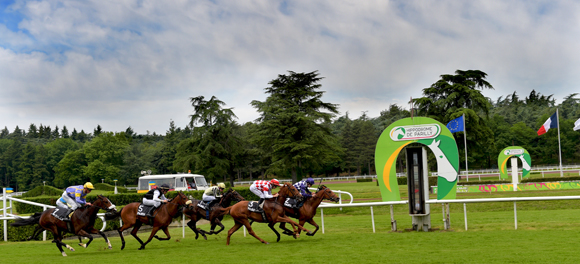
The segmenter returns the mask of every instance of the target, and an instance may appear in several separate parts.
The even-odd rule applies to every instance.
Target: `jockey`
[[[153,189],[148,192],[143,196],[142,203],[147,206],[153,206],[154,208],[150,212],[150,214],[163,203],[167,203],[168,201],[165,195],[168,191],[170,188],[167,184],[163,184],[157,188]]]
[[[91,205],[91,203],[86,202],[85,196],[94,189],[92,182],[87,182],[83,185],[71,186],[65,189],[60,199],[56,200],[56,205],[62,208],[68,209],[69,207],[74,211],[69,214],[69,219],[64,220],[69,220],[75,210],[83,205]]]
[[[308,177],[307,179],[302,179],[304,180],[295,183],[294,185],[296,188],[296,189],[300,191],[301,195],[306,199],[311,197],[315,197],[308,188],[312,186],[314,184],[314,180],[312,178]]]
[[[251,191],[259,197],[260,197],[259,204],[260,208],[264,207],[263,206],[263,203],[265,199],[277,197],[279,194],[277,193],[273,195],[272,196],[271,190],[280,186],[280,182],[276,179],[273,179],[269,181],[260,180],[256,180],[250,187],[250,191]]]
[[[211,203],[217,201],[217,198],[221,198],[223,194],[223,192],[225,188],[226,187],[224,183],[218,183],[217,186],[213,186],[205,190],[202,199],[207,205],[208,209],[212,207]]]

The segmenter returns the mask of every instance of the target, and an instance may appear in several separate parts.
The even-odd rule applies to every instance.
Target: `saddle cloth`
[[[197,207],[201,208],[202,209],[207,210],[208,208],[207,209],[207,204],[205,202],[201,201],[199,201],[199,204],[198,202]]]
[[[248,203],[248,210],[252,212],[255,212],[260,213],[264,212],[262,208],[260,208],[258,202],[256,201],[251,201],[249,202]]]
[[[67,208],[57,207],[56,207],[51,215],[58,219],[62,221],[64,221],[64,219],[68,219],[68,216],[72,210]]]
[[[137,216],[148,216],[153,208],[155,207],[151,206],[147,206],[143,204],[139,204],[141,205],[138,208]]]
[[[296,200],[296,199],[291,198],[287,198],[284,203],[284,206],[291,208],[298,208],[298,204]]]

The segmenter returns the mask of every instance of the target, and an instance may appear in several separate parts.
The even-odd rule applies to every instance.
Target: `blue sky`
[[[105,131],[123,131],[130,126],[138,133],[165,133],[172,119],[178,127],[185,127],[193,111],[188,98],[202,95],[209,99],[213,95],[233,108],[241,123],[254,120],[259,115],[250,105],[251,100],[265,100],[264,90],[269,81],[288,71],[303,72],[320,71],[324,101],[337,104],[341,113],[357,119],[364,110],[373,118],[394,103],[406,107],[410,97],[422,97],[422,90],[438,80],[440,74],[452,74],[456,70],[476,69],[486,72],[495,90],[486,90],[482,94],[493,99],[516,92],[522,99],[534,89],[544,95],[553,95],[559,104],[564,97],[580,91],[580,40],[580,1],[343,1],[339,0],[317,1],[157,1],[153,0],[77,1],[42,0],[36,1],[0,1],[0,127],[13,131],[16,126],[27,129],[31,123],[91,132],[99,124]]]

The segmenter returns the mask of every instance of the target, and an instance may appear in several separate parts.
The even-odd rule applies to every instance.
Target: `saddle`
[[[56,218],[62,221],[70,221],[70,218],[67,216],[71,213],[72,209],[60,207],[56,207],[51,215]]]
[[[137,215],[140,216],[144,216],[153,217],[154,206],[149,206],[142,204],[140,204],[138,208]]]
[[[256,201],[252,201],[248,202],[248,209],[250,212],[254,212],[259,213],[261,214],[265,222],[268,222],[268,220],[266,217],[265,212],[262,207],[261,209],[259,206],[259,203]]]
[[[201,208],[202,209],[206,210],[208,209],[207,204],[203,201],[199,201],[199,204],[198,202],[197,207]]]
[[[73,225],[70,218],[69,219],[69,215],[73,210],[69,208],[57,207],[56,207],[51,215],[56,218],[66,223],[67,228],[69,233],[75,233]]]
[[[287,198],[284,203],[284,206],[289,207],[287,208],[297,209],[299,208],[298,203],[296,200],[296,199],[291,198]]]

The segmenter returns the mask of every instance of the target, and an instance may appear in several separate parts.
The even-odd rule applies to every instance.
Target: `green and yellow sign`
[[[531,159],[530,155],[527,150],[519,146],[513,146],[505,148],[501,151],[498,157],[498,167],[500,171],[500,177],[503,179],[508,179],[507,165],[507,161],[508,161],[510,157],[514,156],[518,157],[521,161],[523,165],[522,172],[522,178],[528,176],[531,169]]]
[[[375,157],[376,170],[383,201],[401,201],[396,174],[396,161],[399,154],[404,147],[412,143],[419,143],[428,147],[434,154],[437,160],[438,185],[437,199],[455,199],[457,185],[459,166],[459,157],[456,143],[450,131],[442,124],[434,119],[423,117],[416,117],[402,119],[395,122],[385,129],[379,138],[376,146]]]

